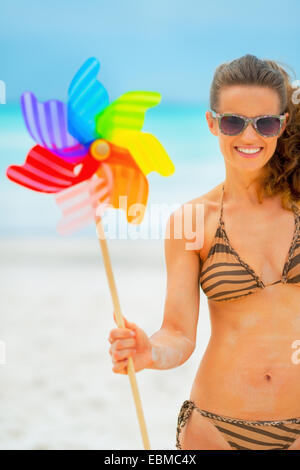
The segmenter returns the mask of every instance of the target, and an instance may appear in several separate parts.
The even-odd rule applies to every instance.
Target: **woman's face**
[[[285,113],[286,119],[283,125],[279,136],[273,137],[263,137],[257,133],[252,124],[248,124],[242,133],[236,136],[230,136],[222,134],[219,128],[217,119],[212,117],[212,112],[206,111],[206,117],[210,131],[218,138],[221,151],[227,163],[237,168],[249,171],[258,170],[264,166],[272,156],[275,151],[278,139],[285,129],[288,113]],[[275,91],[266,87],[239,85],[224,87],[220,92],[218,113],[228,113],[239,114],[248,117],[254,117],[273,114],[280,115],[280,104],[278,95]],[[263,149],[255,156],[251,158],[244,157],[237,151],[236,147],[257,148],[259,147]]]

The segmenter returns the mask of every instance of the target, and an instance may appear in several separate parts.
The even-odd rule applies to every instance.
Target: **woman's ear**
[[[287,122],[289,117],[289,113],[287,111],[285,114],[286,118],[283,125],[279,135],[280,138],[283,133],[286,127]]]
[[[217,118],[214,118],[211,111],[207,111],[205,114],[209,129],[212,134],[216,136],[218,135],[218,127]]]

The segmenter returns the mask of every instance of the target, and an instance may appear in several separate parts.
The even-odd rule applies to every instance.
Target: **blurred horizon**
[[[162,95],[160,103],[146,112],[143,130],[157,136],[175,165],[175,173],[166,179],[154,171],[148,175],[150,188],[148,204],[157,203],[179,204],[197,197],[222,181],[225,173],[224,163],[217,138],[209,132],[204,112],[209,109],[209,91],[215,70],[220,64],[249,53],[261,58],[270,58],[286,65],[292,78],[300,77],[300,59],[298,51],[298,39],[300,4],[297,0],[287,0],[284,5],[277,0],[265,3],[255,0],[247,10],[242,2],[234,0],[225,3],[221,0],[208,4],[194,0],[154,0],[150,3],[143,0],[113,0],[109,2],[92,0],[68,2],[64,0],[42,3],[35,0],[2,0],[0,7],[1,24],[0,35],[1,52],[0,79],[6,84],[6,104],[0,106],[0,173],[2,177],[0,207],[2,212],[1,235],[24,234],[55,234],[55,226],[60,216],[53,197],[31,191],[12,183],[5,175],[6,168],[10,165],[23,163],[34,142],[27,131],[21,112],[20,97],[26,91],[32,91],[40,101],[55,99],[66,102],[69,85],[74,75],[88,57],[96,57],[101,64],[97,78],[107,90],[110,103],[126,92],[136,90],[156,91]],[[93,233],[93,226],[78,231],[78,235]],[[255,24],[255,30],[248,26]]]

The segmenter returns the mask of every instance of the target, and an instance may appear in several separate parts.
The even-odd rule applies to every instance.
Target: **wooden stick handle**
[[[102,224],[101,217],[95,217],[96,223],[97,234],[102,252],[105,268],[113,303],[114,311],[116,315],[117,325],[120,329],[126,327],[121,313],[121,309],[115,283],[106,240]],[[128,365],[127,370],[130,381],[133,396],[137,414],[139,424],[145,450],[150,450],[150,444],[147,432],[143,411],[135,375],[134,364],[131,355],[128,359]]]

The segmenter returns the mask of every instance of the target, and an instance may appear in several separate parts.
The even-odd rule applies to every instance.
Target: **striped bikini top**
[[[264,284],[263,282],[251,267],[244,261],[240,257],[231,245],[225,230],[223,218],[223,206],[224,184],[223,184],[220,216],[218,225],[211,248],[206,259],[202,264],[200,276],[200,284],[202,289],[209,299],[216,301],[225,301],[239,298],[256,292],[260,289],[279,283],[292,283],[300,286],[300,216],[298,207],[292,203],[295,220],[295,224],[294,233],[282,274],[281,279],[269,284]]]

